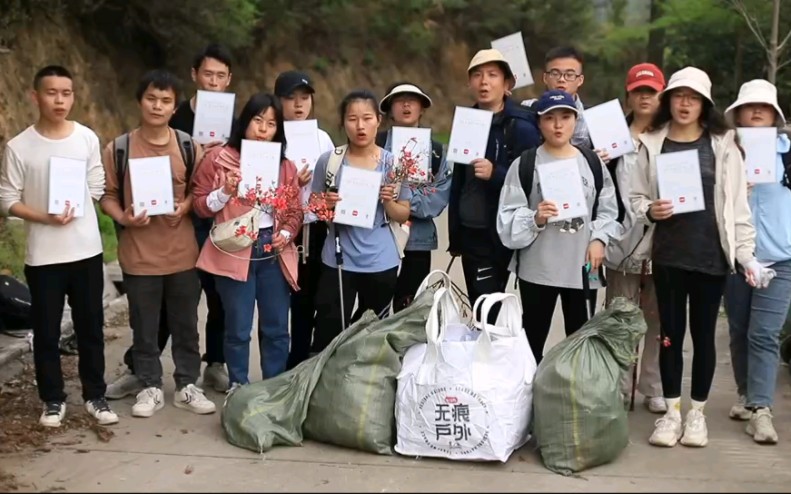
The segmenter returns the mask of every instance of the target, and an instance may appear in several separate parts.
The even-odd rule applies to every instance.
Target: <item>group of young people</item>
[[[24,219],[29,230],[25,274],[33,301],[36,376],[43,409],[40,424],[57,428],[65,416],[65,396],[57,344],[65,298],[71,305],[78,345],[84,408],[104,426],[119,420],[106,401],[136,395],[132,416],[149,417],[164,406],[161,354],[170,338],[176,387],[173,405],[200,414],[214,413],[215,405],[198,385],[201,363],[197,312],[202,289],[208,308],[203,385],[225,393],[249,382],[251,330],[256,307],[261,374],[265,380],[296,366],[317,352],[368,309],[383,317],[408,306],[431,265],[431,252],[439,247],[434,219],[449,207],[449,253],[460,257],[471,306],[483,294],[505,291],[512,272],[518,281],[528,341],[540,362],[558,297],[561,301],[567,336],[585,324],[596,303],[596,289],[606,285],[606,303],[623,296],[642,306],[648,327],[641,359],[638,388],[649,411],[662,414],[649,441],[658,446],[706,446],[708,439],[704,410],[716,364],[714,329],[724,292],[731,334],[731,350],[739,397],[730,417],[748,421],[747,431],[759,443],[777,442],[771,415],[779,351],[778,336],[791,300],[791,220],[784,164],[791,144],[784,132],[777,135],[777,183],[748,185],[735,127],[784,127],[775,87],[762,79],[748,82],[724,115],[714,106],[708,75],[690,66],[666,79],[660,68],[648,63],[635,65],[626,76],[626,108],[635,151],[615,159],[593,146],[578,91],[584,83],[583,58],[574,48],[556,48],[546,55],[543,77],[547,90],[540,98],[519,103],[510,98],[516,79],[506,59],[495,49],[480,50],[470,62],[467,76],[474,107],[494,113],[485,156],[467,165],[447,163],[441,143],[431,143],[429,188],[383,180],[372,229],[318,220],[294,194],[287,210],[262,209],[238,200],[242,141],[252,140],[282,143],[278,183],[322,196],[328,210],[344,203],[335,185],[348,167],[379,171],[387,178],[398,165],[389,126],[418,127],[433,101],[423,89],[409,81],[394,82],[381,100],[368,90],[352,91],[341,101],[338,118],[347,143],[337,148],[327,133],[319,129],[321,155],[313,170],[288,160],[285,122],[312,118],[315,90],[308,74],[292,70],[278,75],[273,94],[256,93],[243,105],[227,141],[198,145],[192,138],[196,97],[182,100],[179,80],[162,69],[146,73],[137,87],[141,126],[101,147],[95,132],[67,118],[75,99],[71,74],[61,66],[49,66],[36,73],[32,88],[40,119],[7,143],[0,178],[1,212]],[[69,207],[60,214],[47,214],[48,166],[53,155],[87,161],[86,205],[95,202],[117,223],[119,261],[129,302],[133,344],[123,359],[128,369],[108,387],[104,379],[102,244],[95,209],[88,207],[80,218]],[[658,195],[655,161],[661,153],[697,150],[706,209],[674,216],[672,204]],[[134,208],[127,160],[165,156],[170,159],[175,205],[171,214],[152,216]],[[576,160],[589,213],[557,222],[558,205],[543,197],[538,168],[563,160]],[[227,92],[232,80],[232,58],[220,45],[209,45],[196,57],[190,74],[198,90]],[[253,215],[260,230],[249,246],[229,253],[213,240],[211,226]],[[688,303],[694,349],[690,411],[682,421],[680,402]],[[391,224],[409,224],[407,245],[401,246]],[[628,373],[621,384],[625,396],[632,385]]]

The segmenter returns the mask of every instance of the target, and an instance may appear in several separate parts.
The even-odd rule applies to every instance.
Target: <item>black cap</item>
[[[310,94],[315,93],[311,80],[307,74],[297,71],[287,71],[287,72],[280,73],[275,82],[274,90],[276,97],[286,97],[292,94],[297,88],[305,88]]]

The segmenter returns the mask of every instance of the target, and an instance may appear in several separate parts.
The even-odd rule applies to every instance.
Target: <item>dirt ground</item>
[[[61,446],[76,447],[91,434],[104,443],[112,440],[114,433],[110,428],[100,426],[85,413],[67,413],[62,427],[53,429],[42,426],[37,422],[43,408],[37,393],[32,355],[28,353],[3,369],[0,373],[0,455],[14,454],[28,455],[32,458],[47,453]],[[61,355],[61,363],[66,389],[68,395],[67,408],[72,411],[83,407],[81,396],[76,355]],[[128,313],[125,311],[106,323],[105,341],[109,342],[119,338],[121,331],[128,331]],[[14,491],[22,487],[32,487],[18,483],[14,475],[4,471],[0,465],[0,492]],[[77,432],[76,439],[58,440],[69,431]]]

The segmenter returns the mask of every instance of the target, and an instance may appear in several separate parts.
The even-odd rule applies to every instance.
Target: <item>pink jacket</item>
[[[234,203],[230,200],[223,209],[214,214],[207,206],[207,196],[224,184],[224,170],[239,170],[240,153],[234,149],[226,146],[218,146],[208,151],[199,164],[193,178],[193,207],[200,217],[213,218],[219,223],[235,218],[249,211],[251,207]],[[247,280],[252,247],[236,252],[231,256],[217,248],[209,239],[202,247],[197,263],[198,268],[210,273],[243,282]],[[298,196],[293,207],[301,212],[285,218],[275,217],[274,231],[286,230],[291,233],[291,240],[278,256],[280,265],[285,278],[294,290],[298,290],[297,280],[298,266],[298,254],[293,242],[302,227],[303,216]],[[297,170],[293,162],[284,159],[281,164],[279,180],[281,184],[293,184],[298,190]]]

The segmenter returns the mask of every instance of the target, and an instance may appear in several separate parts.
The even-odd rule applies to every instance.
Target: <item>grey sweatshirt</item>
[[[528,200],[519,180],[519,158],[511,164],[500,196],[497,220],[497,230],[501,240],[507,248],[518,251],[511,262],[510,271],[516,272],[516,255],[520,256],[517,276],[524,281],[537,284],[565,288],[582,289],[581,269],[585,262],[588,246],[592,240],[601,240],[606,247],[610,239],[618,235],[617,204],[613,183],[607,168],[602,164],[604,180],[598,203],[597,219],[591,223],[589,214],[582,218],[585,226],[575,233],[560,233],[561,222],[548,224],[539,228],[535,222],[536,209],[542,199],[538,173],[534,173],[532,189]],[[595,198],[594,177],[589,165],[582,154],[578,154],[577,159],[589,213],[592,209]],[[542,146],[537,149],[536,166],[557,161]]]

